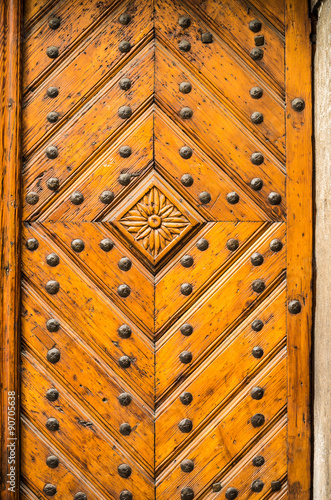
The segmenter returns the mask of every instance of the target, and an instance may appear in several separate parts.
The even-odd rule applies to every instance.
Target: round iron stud
[[[299,314],[301,311],[302,307],[300,302],[298,301],[300,300],[291,300],[288,305],[288,309],[291,314]]]
[[[181,490],[181,500],[193,500],[194,498],[194,492],[191,488],[187,487],[186,487]]]
[[[54,30],[58,29],[61,23],[61,19],[55,16],[54,16],[50,18],[48,22],[49,27]]]
[[[118,264],[119,269],[126,272],[130,270],[132,266],[132,261],[128,258],[126,257],[122,257],[124,258],[121,258]]]
[[[71,242],[71,246],[74,251],[78,253],[82,252],[84,250],[85,246],[84,242],[80,239],[75,239]]]
[[[252,399],[259,400],[261,400],[263,398],[264,394],[264,389],[258,386],[257,387],[253,387],[250,394],[251,394]]]
[[[57,147],[53,145],[49,146],[48,146],[45,151],[46,157],[50,159],[54,159],[58,157],[59,152]]]
[[[51,348],[47,353],[46,357],[49,362],[53,364],[55,364],[60,360],[61,354],[59,350],[59,349],[55,348]]]
[[[183,107],[180,111],[180,117],[183,119],[189,119],[193,116],[193,112],[191,108],[187,107]]]
[[[258,152],[254,152],[251,156],[250,161],[251,159],[252,164],[256,165],[260,165],[263,164],[264,160],[264,157],[262,153]]]
[[[131,174],[127,172],[125,173],[121,173],[118,178],[118,182],[123,186],[128,186],[131,180]]]
[[[209,243],[205,238],[201,238],[196,244],[197,248],[201,251],[204,251],[208,249],[209,247]]]
[[[192,472],[194,468],[194,464],[193,460],[187,459],[185,459],[181,462],[180,466],[182,471],[186,473]]]
[[[180,51],[185,52],[186,52],[190,51],[191,47],[191,43],[187,40],[181,40],[178,46]]]
[[[46,495],[51,497],[55,495],[57,493],[57,489],[55,485],[48,483],[44,485],[43,490],[45,494]]]
[[[118,113],[119,117],[123,119],[127,119],[131,117],[132,113],[132,110],[130,106],[121,106],[118,111]]]
[[[199,200],[201,203],[202,204],[208,204],[211,200],[211,195],[207,192],[203,192],[199,194]]]
[[[47,457],[46,461],[46,465],[51,468],[55,468],[58,467],[59,463],[59,458],[54,455],[50,455],[52,456]]]
[[[253,492],[261,492],[264,486],[264,483],[259,479],[257,479],[253,481],[251,485],[251,488]]]
[[[283,247],[283,245],[280,239],[273,239],[270,243],[270,249],[274,252],[279,252]]]
[[[259,87],[252,87],[250,90],[250,94],[253,99],[260,99],[263,95],[263,89]]]
[[[46,422],[46,428],[51,431],[57,431],[59,428],[59,424],[58,419],[50,417]]]
[[[131,492],[127,490],[123,490],[120,494],[120,500],[133,500],[133,496]]]
[[[261,467],[265,462],[265,460],[263,456],[257,455],[259,456],[254,457],[252,461],[253,466],[257,467]]]
[[[131,363],[131,361],[129,357],[127,356],[121,356],[119,359],[119,364],[121,367],[122,368],[126,369],[130,367]]]
[[[239,195],[235,192],[230,192],[232,193],[228,193],[226,197],[228,202],[228,203],[233,204],[237,204],[239,201]]]
[[[129,286],[125,284],[123,284],[118,287],[117,292],[120,297],[125,298],[129,296],[131,292],[131,290]]]
[[[178,20],[178,24],[183,28],[188,28],[191,24],[191,20],[189,16],[183,15]]]
[[[222,484],[220,483],[214,483],[212,486],[212,491],[215,492],[220,492],[222,489]]]
[[[39,246],[39,245],[38,241],[34,238],[29,238],[26,242],[26,248],[31,251],[32,251],[36,250]]]
[[[48,265],[52,267],[56,267],[59,264],[60,260],[59,256],[53,252],[46,257],[46,261]]]
[[[114,246],[114,245],[113,241],[108,238],[102,239],[99,245],[102,250],[106,252],[109,252]]]
[[[296,98],[292,100],[291,105],[292,107],[295,111],[300,112],[304,110],[305,106],[305,101],[301,98]]]
[[[33,205],[37,204],[39,200],[39,196],[38,194],[34,192],[31,192],[26,195],[26,201],[29,205]]]
[[[128,41],[124,40],[122,41],[121,41],[119,45],[119,49],[121,53],[128,53],[131,49],[131,43]]]
[[[53,388],[47,390],[46,395],[47,400],[53,402],[57,400],[59,396],[59,393],[57,389]]]
[[[120,466],[119,464],[117,471],[118,469],[118,474],[123,478],[129,478],[131,475],[132,471],[131,467],[127,464],[121,464]]]
[[[77,492],[74,497],[74,500],[87,500],[87,495],[83,492]]]
[[[281,482],[277,480],[278,481],[272,481],[271,484],[271,490],[274,491],[280,491],[281,489]]]
[[[130,327],[128,325],[124,324],[118,328],[118,335],[123,339],[127,339],[131,337],[132,331]]]
[[[271,192],[268,196],[268,200],[271,205],[279,205],[281,202],[281,196],[280,194],[275,192]]]
[[[239,241],[236,239],[232,238],[227,241],[226,245],[229,251],[235,251],[239,246]]]
[[[191,92],[192,88],[192,87],[191,83],[187,82],[181,82],[179,86],[179,91],[182,93],[187,94]]]
[[[59,113],[55,112],[56,111],[51,111],[51,112],[47,114],[47,119],[50,123],[54,123],[58,121],[59,117]]]
[[[252,426],[256,428],[262,426],[265,422],[265,418],[263,414],[258,413],[251,417],[251,422]]]
[[[54,59],[58,57],[59,55],[59,50],[58,48],[54,46],[51,46],[47,48],[46,53],[49,58]]]
[[[188,255],[186,255],[181,258],[180,262],[183,267],[188,268],[192,266],[194,261],[192,256]]]
[[[253,330],[257,332],[261,331],[264,325],[264,324],[261,320],[257,319],[253,321],[251,326]]]
[[[266,286],[263,280],[257,279],[252,282],[252,287],[253,291],[257,293],[261,293],[265,290]]]
[[[186,406],[190,404],[193,400],[193,398],[192,394],[188,392],[185,392],[181,394],[180,399],[181,403]]]
[[[46,183],[48,189],[52,191],[57,191],[59,187],[59,179],[54,177],[53,177],[49,179],[48,179]]]
[[[49,294],[54,295],[59,292],[60,286],[59,282],[58,282],[54,280],[49,280],[51,281],[48,281],[45,287],[46,290]]]
[[[132,430],[131,425],[127,423],[122,423],[120,427],[120,433],[124,436],[129,436],[131,434]]]
[[[131,19],[131,15],[128,13],[122,13],[119,18],[119,22],[123,25],[128,25],[130,23]]]
[[[264,53],[263,49],[256,47],[255,47],[251,50],[250,55],[250,57],[255,61],[260,61],[263,57]]]
[[[261,253],[255,252],[251,257],[251,263],[255,266],[259,266],[263,264],[264,260],[264,259]]]
[[[183,283],[182,285],[181,283],[180,290],[181,294],[187,296],[191,294],[193,290],[193,288],[191,284],[187,283]]]
[[[184,174],[181,178],[181,182],[185,187],[189,187],[192,186],[194,181],[192,176],[189,174]]]
[[[263,182],[262,179],[258,178],[253,178],[250,183],[250,187],[255,191],[259,191],[261,190],[263,186]]]
[[[262,24],[260,20],[256,19],[254,19],[249,22],[249,29],[255,33],[259,32],[262,28]]]
[[[123,393],[119,395],[118,400],[122,407],[123,406],[127,406],[131,403],[132,399],[131,395],[127,393]]]
[[[252,123],[256,124],[260,124],[262,123],[264,118],[263,119],[263,114],[260,112],[254,112],[253,114],[252,112],[251,119]]]
[[[132,82],[131,81],[129,78],[123,78],[119,81],[119,85],[121,89],[126,91],[130,89],[131,87]]]
[[[57,97],[59,93],[59,92],[58,88],[54,87],[50,87],[47,89],[47,93],[48,97],[53,98]]]
[[[49,332],[56,332],[58,331],[60,327],[60,323],[57,319],[51,318],[46,323],[46,327]]]
[[[186,336],[190,336],[193,332],[193,327],[189,324],[185,324],[181,326],[180,331],[182,335]]]
[[[192,428],[193,428],[193,424],[191,420],[186,418],[182,420],[181,420],[179,424],[178,423],[179,430],[183,433],[187,433],[191,432]]]
[[[263,356],[264,352],[262,348],[258,346],[255,346],[252,350],[252,354],[254,358],[259,359]]]
[[[75,205],[79,205],[84,202],[84,197],[82,193],[78,191],[75,191],[75,192],[71,194],[70,199],[71,203]]]
[[[187,146],[184,146],[180,148],[179,152],[180,156],[184,159],[188,159],[192,157],[193,152],[191,148]]]
[[[213,35],[209,32],[204,32],[206,33],[202,33],[201,38],[202,43],[207,44],[209,44],[213,42]]]
[[[236,488],[232,487],[231,487],[229,488],[228,488],[225,494],[225,498],[228,500],[233,500],[237,498],[238,494],[238,490]]]
[[[131,147],[129,146],[123,146],[119,148],[119,153],[122,158],[128,158],[132,153]]]
[[[107,190],[103,192],[102,192],[100,196],[100,201],[104,204],[109,204],[113,201],[114,197],[114,193],[111,191]]]
[[[189,351],[183,351],[179,356],[180,361],[184,364],[188,364],[192,361],[193,357],[192,353]]]

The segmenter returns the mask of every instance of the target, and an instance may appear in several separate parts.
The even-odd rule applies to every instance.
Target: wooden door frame
[[[312,120],[312,56],[309,36],[311,27],[308,2],[297,0],[285,0],[285,43],[286,132],[287,182],[287,241],[291,242],[287,251],[287,285],[288,295],[287,328],[288,363],[291,367],[288,377],[288,482],[290,499],[305,500],[311,497],[311,372],[311,345],[313,290],[313,257]],[[1,33],[0,45],[1,59],[1,108],[2,112],[0,141],[1,161],[1,187],[2,213],[0,221],[2,240],[0,256],[1,262],[1,355],[1,441],[2,477],[1,500],[19,500],[19,467],[20,347],[20,207],[21,191],[20,187],[21,157],[21,77],[22,73],[21,46],[23,0],[2,0],[0,7]],[[11,447],[16,456],[15,475],[16,488],[14,493],[7,489],[8,471],[8,443],[14,443]],[[8,427],[8,418],[12,416],[12,406],[8,406],[8,394],[15,393],[15,441]],[[304,99],[304,111],[293,110],[293,99]]]

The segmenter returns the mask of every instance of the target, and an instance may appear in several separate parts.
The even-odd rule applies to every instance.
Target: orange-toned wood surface
[[[72,0],[24,0],[22,183],[22,264],[21,499],[126,500],[309,499],[309,343],[311,312],[311,192],[307,182],[311,175],[309,54],[308,21],[300,2],[224,0],[189,1],[185,0]],[[292,108],[294,98],[305,99],[304,111]],[[302,301],[302,310],[293,315],[292,300]],[[300,81],[308,81],[301,93]]]

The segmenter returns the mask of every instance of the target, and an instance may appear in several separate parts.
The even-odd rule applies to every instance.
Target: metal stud
[[[235,251],[239,246],[239,241],[236,239],[232,238],[227,241],[226,245],[229,251]]]
[[[193,327],[189,324],[185,324],[181,326],[180,329],[181,334],[185,336],[190,336],[193,332]]]
[[[53,402],[57,400],[59,396],[59,393],[57,389],[53,388],[47,390],[46,395],[47,400]]]
[[[278,252],[283,248],[283,244],[282,244],[281,240],[277,239],[273,239],[270,243],[270,249],[274,252]]]
[[[292,107],[295,111],[300,112],[304,110],[305,106],[305,101],[301,98],[296,98],[292,100],[291,105]]]
[[[183,107],[180,111],[179,113],[181,118],[184,119],[189,119],[193,116],[193,112],[191,108],[187,107]]]
[[[26,195],[26,202],[31,205],[35,205],[39,200],[39,196],[38,194],[34,192],[31,192]]]
[[[127,393],[123,393],[119,395],[118,400],[122,407],[123,406],[127,406],[131,403],[132,399],[131,395]]]
[[[78,253],[82,252],[84,250],[85,246],[84,242],[80,239],[75,239],[71,241],[71,246],[74,251]]]
[[[260,112],[254,112],[253,114],[252,112],[251,119],[252,123],[256,124],[260,124],[262,123],[264,118],[262,113]]]
[[[182,93],[186,94],[191,92],[192,88],[192,87],[191,83],[187,82],[181,82],[179,86],[179,91]]]
[[[51,431],[57,431],[59,428],[59,424],[58,419],[50,417],[46,422],[46,428]]]
[[[129,357],[127,356],[121,356],[119,359],[119,363],[120,367],[125,369],[130,367],[131,363],[131,361]]]
[[[264,389],[258,386],[257,387],[253,387],[250,394],[251,394],[252,399],[259,400],[263,398],[264,394]]]
[[[123,106],[119,108],[118,113],[119,117],[123,119],[127,119],[131,117],[132,113],[132,108],[131,110],[130,106]]]
[[[50,28],[54,30],[59,28],[59,27],[61,23],[61,19],[55,16],[54,16],[50,18],[48,22]]]
[[[131,492],[127,490],[123,490],[120,494],[120,500],[133,500],[133,496]]]
[[[57,319],[51,318],[46,323],[46,327],[49,332],[56,332],[58,331],[60,327],[60,323]]]
[[[228,488],[225,494],[225,498],[228,500],[233,500],[237,498],[238,494],[238,490],[236,488],[232,487],[231,487],[229,488]]]
[[[128,41],[124,40],[120,42],[119,47],[120,52],[124,53],[128,53],[131,49],[131,43]]]
[[[250,94],[253,99],[260,99],[263,95],[263,89],[259,87],[252,87],[250,90]]]
[[[272,481],[271,484],[271,490],[274,491],[280,491],[281,489],[281,483],[278,479],[277,481]]]
[[[184,364],[188,364],[192,361],[193,357],[192,353],[189,351],[183,351],[179,356],[180,361]]]
[[[253,321],[251,326],[253,330],[257,332],[261,331],[264,325],[264,324],[261,320],[257,319]]]
[[[253,291],[257,293],[261,293],[265,290],[266,286],[263,280],[259,279],[253,281],[252,286]]]
[[[128,25],[130,23],[131,19],[131,15],[128,13],[122,13],[119,18],[119,22],[123,25]]]
[[[50,123],[54,123],[58,121],[59,117],[59,113],[58,113],[54,111],[51,112],[47,114],[47,119]]]
[[[226,197],[228,202],[228,203],[233,204],[237,204],[239,201],[239,195],[235,192],[230,192],[232,193],[228,193]]]
[[[59,50],[58,48],[54,46],[51,46],[47,48],[46,53],[49,58],[54,59],[58,57],[59,55]]]
[[[187,405],[188,405],[193,401],[193,397],[191,393],[187,392],[185,392],[181,394],[180,399],[181,403],[186,406]]]
[[[58,155],[59,154],[58,149],[56,146],[52,145],[50,146],[48,146],[45,151],[46,157],[50,159],[55,159]]]
[[[124,324],[125,325],[121,325],[118,329],[118,332],[119,336],[123,339],[127,339],[131,337],[132,331],[130,327],[128,325]]]
[[[192,186],[194,181],[192,176],[189,174],[184,174],[181,178],[181,182],[185,187],[189,187]]]
[[[197,248],[201,251],[204,251],[208,249],[209,247],[209,243],[205,238],[201,238],[196,244]]]
[[[55,280],[52,280],[48,281],[45,287],[46,290],[49,294],[54,295],[59,292],[60,287],[60,283]]]
[[[119,85],[121,89],[126,91],[130,89],[131,87],[132,82],[131,81],[129,78],[123,78],[119,81]]]
[[[180,262],[183,267],[188,268],[192,266],[194,261],[192,256],[188,255],[186,255],[181,258]]]
[[[120,427],[120,433],[125,436],[127,436],[131,434],[132,430],[131,425],[127,423],[122,423]]]
[[[191,24],[191,20],[189,16],[183,15],[178,20],[178,24],[183,28],[188,28]]]
[[[181,420],[179,424],[178,423],[179,430],[183,433],[187,433],[191,432],[192,428],[193,428],[193,424],[191,420],[186,418],[182,420]]]
[[[132,153],[131,147],[129,146],[123,146],[119,148],[119,153],[122,158],[128,158]]]
[[[255,252],[251,257],[251,263],[255,266],[259,266],[263,264],[264,260],[264,259],[261,253]]]
[[[203,204],[208,204],[211,200],[211,195],[207,192],[203,192],[199,194],[199,199],[202,205]]]
[[[251,156],[250,161],[255,165],[259,165],[263,164],[264,160],[264,157],[262,153],[258,152],[254,152]]]
[[[258,35],[254,37],[255,46],[263,46],[265,41],[264,36],[265,35]]]
[[[119,269],[120,269],[123,271],[128,271],[130,270],[132,266],[132,262],[129,258],[125,257],[121,258],[118,264]]]
[[[182,285],[181,283],[180,290],[181,294],[187,296],[191,294],[193,290],[193,288],[191,284],[187,283],[183,283]]]
[[[262,27],[262,25],[261,21],[257,19],[254,19],[249,22],[249,29],[255,33],[260,31]]]
[[[265,422],[265,418],[263,414],[257,413],[259,414],[255,414],[252,418],[251,416],[251,422],[253,426],[254,427],[256,428],[262,426]]]
[[[114,197],[114,193],[111,191],[107,190],[103,192],[102,192],[99,199],[104,204],[109,204],[113,201]]]
[[[131,176],[132,177],[130,173],[126,172],[127,173],[121,173],[118,178],[118,183],[124,186],[130,185],[129,184],[131,180]]]
[[[252,354],[255,358],[259,359],[263,356],[264,352],[262,348],[258,346],[255,346],[252,350]]]
[[[179,50],[181,50],[183,52],[187,52],[191,49],[191,45],[189,41],[187,40],[181,40],[179,43]]]
[[[53,177],[49,179],[48,179],[46,183],[47,186],[49,190],[54,191],[58,190],[59,186],[59,180],[60,179]]]
[[[194,498],[194,492],[191,488],[187,487],[186,487],[181,490],[181,500],[193,500]]]
[[[258,191],[262,189],[263,185],[263,183],[262,179],[258,178],[255,178],[251,180],[250,184],[251,188],[255,191]]]
[[[46,461],[46,465],[51,468],[55,468],[58,467],[59,463],[59,458],[54,455],[50,455],[52,456],[47,457]]]
[[[61,355],[60,350],[54,347],[55,348],[51,348],[47,353],[46,357],[49,362],[53,364],[56,364],[60,359]]]
[[[76,205],[80,205],[84,200],[84,197],[82,193],[78,191],[75,191],[75,192],[71,194],[70,199],[72,204]]]
[[[193,152],[191,148],[187,146],[184,146],[180,148],[179,153],[182,158],[187,159],[191,158]]]
[[[39,246],[39,245],[38,241],[34,238],[29,238],[26,242],[26,248],[31,251],[32,251],[36,250]]]
[[[300,302],[298,301],[300,300],[291,300],[288,305],[288,309],[291,314],[299,314],[301,311],[302,307]]]
[[[48,265],[52,267],[56,267],[59,264],[60,260],[59,256],[53,252],[46,257],[46,261]]]
[[[186,473],[192,472],[194,468],[194,464],[193,460],[188,459],[184,459],[181,463],[180,466],[182,471]]]
[[[117,292],[120,297],[125,298],[129,296],[131,292],[131,290],[129,286],[125,284],[123,284],[118,287]]]
[[[254,61],[258,61],[262,59],[264,54],[264,53],[263,49],[256,47],[255,47],[251,50],[250,55],[250,56]]]
[[[74,497],[74,500],[87,500],[87,495],[83,492],[77,492]]]
[[[281,203],[281,199],[282,199],[280,194],[275,192],[271,192],[268,196],[268,200],[271,205],[279,205]]]
[[[53,496],[57,493],[57,489],[55,485],[48,483],[44,485],[43,490],[45,494],[45,495],[53,497],[51,496]]]
[[[57,97],[59,93],[59,92],[58,88],[54,87],[50,87],[47,89],[47,93],[48,97],[53,98]]]
[[[117,469],[120,476],[120,477],[125,478],[129,478],[131,475],[132,471],[131,467],[127,464],[120,464]]]
[[[215,492],[220,492],[222,489],[222,484],[220,483],[214,483],[212,486],[212,491]]]
[[[265,462],[265,460],[263,456],[257,455],[259,456],[254,457],[252,461],[253,466],[257,467],[261,467]]]
[[[207,32],[203,33],[202,32],[201,39],[202,43],[207,44],[212,43],[213,41],[213,35],[211,33]]]
[[[108,252],[114,247],[114,243],[108,238],[106,238],[102,240],[99,245],[102,250],[106,252]]]
[[[253,492],[261,492],[264,486],[264,483],[259,479],[257,479],[253,481],[251,485],[251,488]]]

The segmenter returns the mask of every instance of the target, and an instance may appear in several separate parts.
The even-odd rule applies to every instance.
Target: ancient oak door
[[[20,441],[10,441],[19,422],[5,428],[3,498],[75,500],[309,499],[310,491],[309,347],[311,312],[311,102],[308,4],[300,0],[193,0],[57,0],[6,0],[3,8],[9,35],[3,49],[23,77],[22,94],[9,70],[10,91],[17,93],[6,113],[18,131],[4,150],[15,152],[7,157],[8,199],[17,201],[21,214],[6,204],[13,241],[21,241],[21,275],[19,295],[9,269],[5,284],[14,295],[12,313],[3,315],[10,347],[15,349],[15,303],[21,305],[21,378],[6,376],[9,416],[20,388]],[[13,33],[24,16],[23,51]],[[7,456],[12,447],[17,453],[15,468],[11,470]],[[9,240],[5,240],[8,258],[17,263]],[[6,367],[16,357],[10,350]],[[21,491],[16,483],[19,466]],[[20,202],[17,186],[22,183]]]

